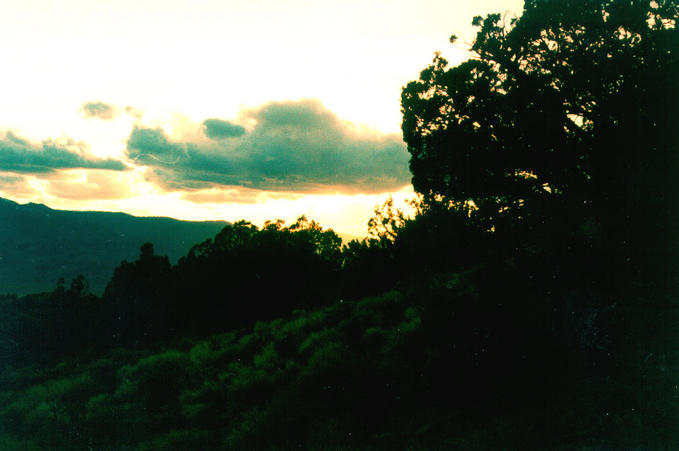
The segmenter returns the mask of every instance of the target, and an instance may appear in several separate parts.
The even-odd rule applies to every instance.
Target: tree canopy
[[[479,31],[471,48],[474,57],[452,68],[438,53],[431,65],[421,72],[420,79],[410,83],[402,90],[403,134],[412,157],[410,162],[414,187],[418,192],[459,201],[473,201],[477,206],[492,205],[491,212],[505,211],[521,217],[537,205],[566,202],[595,212],[605,232],[622,231],[620,241],[631,235],[640,222],[652,222],[666,233],[675,218],[668,215],[677,200],[676,176],[679,135],[675,132],[679,113],[679,32],[679,3],[675,0],[570,0],[564,1],[526,0],[522,17],[510,19],[497,13],[472,20]]]
[[[679,205],[679,82],[679,2],[675,0],[526,0],[520,19],[494,14],[472,20],[478,30],[470,59],[452,68],[439,53],[417,79],[402,89],[403,135],[411,155],[414,188],[429,202],[470,208],[472,222],[493,236],[492,245],[498,260],[518,269],[515,278],[528,277],[537,288],[536,306],[551,304],[557,323],[581,311],[584,316],[607,318],[606,338],[618,348],[619,362],[625,361],[626,371],[645,371],[648,356],[672,358],[678,317]],[[521,290],[514,290],[512,303],[521,304]]]

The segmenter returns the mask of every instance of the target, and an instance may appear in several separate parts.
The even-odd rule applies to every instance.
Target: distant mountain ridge
[[[147,241],[153,243],[157,255],[168,255],[172,263],[186,254],[192,246],[213,236],[230,223],[223,221],[182,221],[165,217],[137,217],[123,213],[107,212],[55,210],[41,204],[20,204],[0,197],[0,293],[12,293],[21,294],[50,291],[55,287],[59,278],[63,277],[67,283],[78,274],[85,276],[93,293],[100,294],[110,279],[116,266],[123,260],[134,260],[138,257],[140,246]]]

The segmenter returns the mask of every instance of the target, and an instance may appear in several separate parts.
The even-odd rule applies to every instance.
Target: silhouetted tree
[[[414,188],[428,199],[474,206],[476,220],[492,232],[506,262],[532,277],[527,287],[544,292],[545,301],[564,317],[574,312],[591,325],[563,325],[573,336],[585,334],[614,310],[616,319],[604,332],[617,331],[617,343],[631,333],[642,343],[673,316],[676,269],[679,148],[676,120],[679,115],[679,5],[678,1],[610,0],[526,0],[522,17],[510,20],[499,14],[473,18],[478,30],[471,59],[451,68],[441,55],[402,91],[403,135],[410,153]],[[628,344],[638,352],[651,354],[645,346]],[[618,356],[630,354],[618,348]]]
[[[213,238],[193,247],[187,256],[180,260],[173,272],[173,286],[174,310],[183,324],[187,324],[192,333],[203,334],[209,331],[221,331],[250,324],[257,320],[269,319],[286,315],[296,308],[307,308],[324,304],[338,296],[338,273],[340,262],[341,240],[332,230],[324,230],[315,222],[301,217],[292,225],[286,228],[282,220],[268,221],[261,230],[249,222],[241,221],[226,227]],[[190,304],[185,301],[189,298],[194,301]]]
[[[375,208],[373,217],[368,222],[369,237],[361,241],[353,240],[343,247],[343,296],[354,299],[364,296],[380,294],[392,288],[396,283],[422,279],[441,272],[470,267],[481,261],[486,261],[492,247],[487,233],[474,222],[474,212],[467,206],[452,202],[438,202],[421,196],[409,201],[411,216],[395,207],[391,197]]]
[[[134,262],[123,261],[115,270],[113,277],[105,289],[103,300],[109,310],[110,318],[111,335],[116,342],[132,345],[167,337],[170,333],[170,305],[169,292],[170,272],[171,268],[168,257],[155,255],[153,245],[148,242],[141,246],[139,259]]]
[[[564,196],[595,204],[594,208],[612,213],[621,228],[625,212],[660,214],[668,207],[669,193],[652,188],[667,188],[670,171],[676,168],[677,140],[672,125],[678,111],[678,89],[674,81],[679,71],[679,33],[675,25],[679,15],[677,1],[565,1],[527,0],[523,17],[508,22],[499,13],[473,19],[479,31],[471,49],[476,56],[452,69],[439,54],[418,80],[408,84],[402,93],[403,131],[410,152],[414,186],[419,193],[443,195],[458,201],[473,200],[479,207],[490,201],[501,209],[518,209],[531,200]]]

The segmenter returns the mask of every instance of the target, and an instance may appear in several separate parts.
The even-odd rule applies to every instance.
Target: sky
[[[430,63],[438,50],[453,64],[466,60],[475,32],[471,24],[473,16],[499,12],[514,17],[522,12],[522,0],[485,0],[474,2],[455,0],[285,0],[190,0],[125,0],[93,2],[89,0],[11,0],[0,5],[0,41],[2,45],[0,100],[0,196],[19,202],[39,202],[58,209],[120,211],[140,216],[164,216],[193,220],[248,220],[260,226],[265,220],[281,218],[290,223],[302,214],[341,233],[363,237],[373,209],[391,194],[398,205],[413,196],[408,167],[409,155],[401,137],[400,90]],[[459,36],[455,44],[448,43],[452,34]]]

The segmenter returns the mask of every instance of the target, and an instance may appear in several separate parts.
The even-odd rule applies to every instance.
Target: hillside
[[[15,293],[19,294],[52,290],[61,276],[67,281],[80,274],[85,276],[93,293],[101,293],[112,275],[115,267],[123,260],[133,260],[138,256],[140,244],[151,241],[159,255],[168,255],[172,262],[186,254],[191,246],[213,236],[229,223],[222,221],[190,222],[161,217],[137,217],[121,213],[87,211],[83,212],[54,210],[40,204],[20,204],[0,197],[0,293]]]

